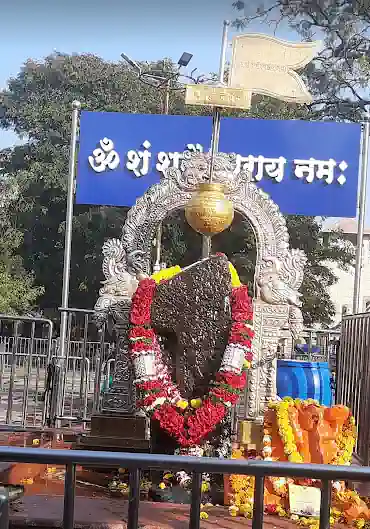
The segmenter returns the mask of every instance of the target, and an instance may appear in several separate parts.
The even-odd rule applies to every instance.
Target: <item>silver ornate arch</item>
[[[303,273],[306,257],[301,250],[290,249],[286,222],[277,205],[252,181],[250,173],[239,166],[239,157],[234,154],[217,153],[214,165],[213,182],[224,184],[226,194],[232,201],[235,209],[249,221],[255,233],[257,252],[255,275],[256,295],[254,300],[255,322],[255,337],[254,344],[255,362],[250,374],[246,399],[239,409],[239,416],[255,420],[261,418],[267,401],[276,396],[276,352],[281,328],[288,323],[294,337],[300,333],[302,326],[301,304],[299,291],[303,278]],[[151,249],[156,227],[171,212],[185,207],[199,183],[209,181],[210,165],[210,154],[186,152],[180,169],[169,168],[160,183],[152,186],[129,211],[123,229],[121,241],[116,239],[106,243],[103,269],[106,279],[96,306],[97,316],[101,319],[115,304],[131,298],[134,277],[139,273],[151,274]]]
[[[225,184],[225,192],[232,201],[236,210],[249,220],[255,232],[257,247],[256,278],[259,278],[266,267],[272,264],[271,258],[285,264],[285,282],[293,289],[299,288],[303,278],[303,270],[300,254],[289,252],[289,237],[285,221],[277,206],[268,196],[251,181],[250,173],[244,170],[238,171],[238,157],[234,154],[218,153],[216,157],[213,175],[213,182]],[[150,259],[152,242],[156,227],[171,211],[184,208],[198,184],[209,180],[210,153],[185,152],[181,169],[169,168],[160,183],[152,186],[136,203],[129,211],[122,233],[122,244],[133,267],[147,273],[151,271]]]

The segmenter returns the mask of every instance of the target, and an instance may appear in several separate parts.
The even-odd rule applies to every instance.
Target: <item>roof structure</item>
[[[329,223],[323,226],[323,231],[325,232],[340,231],[346,234],[357,234],[357,230],[358,226],[356,219],[342,218],[344,219],[338,219],[337,221]],[[370,235],[370,226],[364,229],[364,234]]]

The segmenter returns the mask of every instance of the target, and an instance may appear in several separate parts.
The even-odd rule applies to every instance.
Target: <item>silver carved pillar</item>
[[[135,413],[136,395],[134,383],[134,378],[133,367],[129,356],[128,345],[129,311],[130,309],[130,302],[126,301],[110,306],[110,316],[114,322],[114,328],[116,336],[116,346],[117,346],[114,365],[113,379],[111,387],[103,394],[101,411],[107,413],[112,413],[116,412],[133,415]]]

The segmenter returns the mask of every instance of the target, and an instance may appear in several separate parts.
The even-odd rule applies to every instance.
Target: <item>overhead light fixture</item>
[[[121,52],[121,56],[128,64],[129,65],[138,72],[141,73],[141,68],[138,63],[127,56],[126,54],[122,53]]]
[[[181,67],[186,67],[189,63],[191,60],[193,56],[192,54],[185,52],[184,52],[178,61],[178,65]]]

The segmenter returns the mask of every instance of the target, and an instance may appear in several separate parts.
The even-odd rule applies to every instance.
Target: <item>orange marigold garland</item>
[[[265,514],[276,514],[281,517],[288,517],[299,525],[312,529],[319,529],[319,520],[311,517],[303,517],[289,513],[288,489],[289,483],[294,483],[302,485],[320,487],[320,481],[308,479],[291,480],[286,478],[270,477],[266,479],[265,500]],[[345,488],[344,484],[340,482],[333,482],[332,501],[330,524],[339,523],[346,523],[358,529],[362,529],[365,525],[367,516],[365,504],[356,492]],[[270,403],[269,408],[275,410],[279,435],[283,442],[285,454],[290,461],[303,461],[294,436],[297,435],[289,409],[297,405],[304,406],[318,403],[310,399],[306,401],[295,401],[288,397],[282,401]],[[247,517],[251,516],[253,505],[253,476],[230,476],[230,482],[232,493],[232,504],[228,510],[232,516],[242,515]],[[349,465],[352,456],[357,434],[354,418],[350,415],[341,429],[336,440],[338,447],[338,451],[331,464]],[[265,460],[272,460],[272,435],[271,424],[265,422],[262,455]],[[280,503],[268,503],[268,481],[271,485],[273,493],[280,499]],[[241,450],[234,450],[233,457],[241,458]]]

